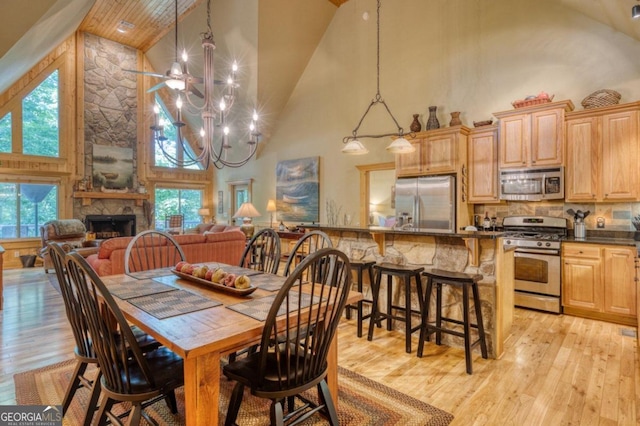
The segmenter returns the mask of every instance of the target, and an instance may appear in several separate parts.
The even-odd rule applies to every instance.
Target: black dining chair
[[[81,255],[71,252],[66,257],[66,268],[87,320],[89,331],[92,338],[92,347],[98,359],[102,375],[100,379],[101,390],[103,395],[96,420],[99,425],[105,425],[108,419],[113,424],[123,424],[119,416],[111,411],[114,403],[129,402],[131,406],[127,421],[127,425],[138,425],[143,416],[151,425],[156,423],[143,411],[145,407],[161,399],[165,398],[173,414],[177,412],[175,389],[184,384],[183,367],[183,360],[166,347],[160,347],[153,351],[145,352],[141,348],[123,314],[105,285]]]
[[[276,231],[270,228],[266,228],[257,232],[250,240],[247,244],[240,259],[239,266],[256,270],[267,273],[276,274],[279,268],[281,250],[280,239]]]
[[[272,425],[296,424],[305,420],[315,413],[322,412],[332,425],[338,425],[337,413],[326,379],[328,365],[327,356],[341,316],[346,304],[351,281],[349,261],[345,253],[333,248],[323,248],[306,257],[289,276],[276,296],[266,319],[259,350],[224,366],[223,373],[226,377],[237,382],[230,398],[225,425],[234,425],[243,399],[244,388],[248,387],[253,395],[271,400],[270,419]],[[317,387],[318,399],[315,403],[300,394],[313,387]],[[319,277],[317,281],[303,282],[305,276]],[[303,404],[295,404],[297,399]],[[311,302],[310,294],[314,295]]]
[[[284,276],[288,276],[296,265],[300,263],[306,256],[320,249],[327,247],[333,247],[330,237],[322,231],[317,230],[306,233],[299,239],[291,250],[284,268]]]
[[[172,236],[165,232],[156,230],[148,230],[140,233],[133,237],[126,248],[124,265],[126,274],[155,269],[174,266],[181,261],[186,261],[186,257],[182,249],[179,244]]]
[[[89,365],[98,366],[98,360],[92,345],[87,322],[78,298],[78,294],[73,290],[73,286],[66,272],[65,263],[66,252],[59,243],[48,243],[48,252],[55,271],[64,303],[67,318],[70,324],[76,345],[74,352],[76,364],[71,381],[66,390],[62,405],[62,412],[64,417],[77,390],[85,386],[91,393],[85,411],[83,424],[87,426],[91,424],[92,417],[96,409],[100,392],[100,380],[101,374],[99,368],[94,379],[86,377],[85,373]]]

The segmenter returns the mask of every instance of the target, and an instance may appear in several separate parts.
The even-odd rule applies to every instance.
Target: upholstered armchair
[[[48,251],[47,243],[52,242],[60,243],[66,252],[77,249],[82,249],[85,238],[86,228],[82,221],[75,219],[67,219],[65,220],[56,220],[48,221],[40,227],[40,231],[42,247],[40,251],[40,255],[43,259],[45,272],[48,273],[48,269],[53,269],[54,267]]]

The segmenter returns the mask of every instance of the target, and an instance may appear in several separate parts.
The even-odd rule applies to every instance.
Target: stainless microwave
[[[560,199],[564,198],[564,167],[550,167],[552,168],[524,169],[506,169],[500,170],[500,200],[534,201]]]

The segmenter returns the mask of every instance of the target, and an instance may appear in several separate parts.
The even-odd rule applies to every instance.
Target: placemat
[[[259,275],[251,276],[251,285],[270,292],[274,291],[278,291],[282,286],[286,280],[286,278],[277,275],[269,274],[261,274]]]
[[[129,299],[128,302],[159,319],[164,319],[170,317],[188,313],[218,306],[223,303],[203,297],[184,290],[175,290],[168,292]]]
[[[163,275],[171,275],[170,271],[172,267],[167,267],[165,268],[161,268],[142,271],[135,272],[131,272],[127,275],[133,278],[138,279],[149,279]]]
[[[142,280],[134,279],[136,280],[127,281],[113,282],[106,284],[110,292],[117,297],[123,300],[127,300],[133,298],[177,290],[176,288],[162,283],[155,280]]]
[[[265,321],[276,296],[277,295],[271,295],[265,297],[253,299],[248,301],[226,306],[228,308],[237,312],[248,316],[260,321]],[[289,293],[290,295],[290,302],[291,310],[297,309],[298,293],[293,291]],[[302,307],[308,307],[311,303],[311,295],[303,293],[301,299]],[[283,304],[278,311],[278,316],[282,315],[286,313],[286,309]],[[320,300],[320,296],[313,296],[313,303],[317,303]]]

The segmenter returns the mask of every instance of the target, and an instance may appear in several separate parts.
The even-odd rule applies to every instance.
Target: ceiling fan
[[[183,51],[182,58],[182,62],[178,62],[178,1],[175,0],[175,59],[168,71],[164,74],[133,70],[124,69],[123,71],[141,74],[153,77],[160,78],[164,80],[147,90],[148,93],[156,91],[165,86],[181,92],[187,91],[200,98],[204,98],[204,94],[193,85],[203,83],[203,79],[189,74],[187,64],[187,56],[186,51]],[[222,83],[221,81],[215,81],[216,85]]]

